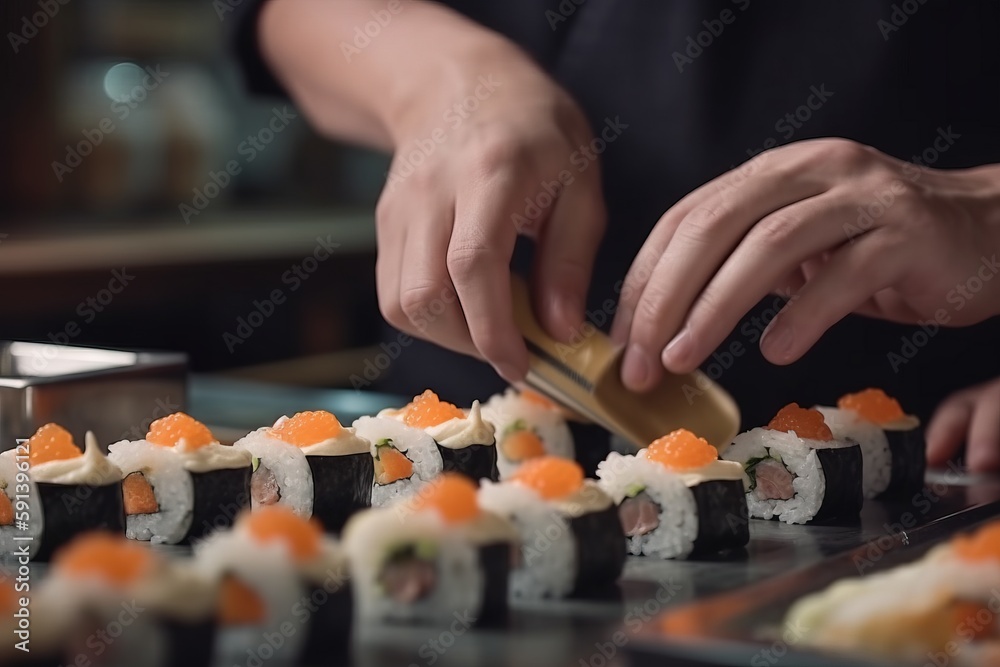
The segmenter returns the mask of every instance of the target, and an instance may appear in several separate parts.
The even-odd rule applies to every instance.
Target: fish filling
[[[628,495],[618,507],[618,514],[626,537],[632,537],[645,535],[659,528],[661,508],[643,488],[631,489]]]
[[[745,466],[745,470],[750,480],[750,490],[758,500],[790,500],[795,494],[793,486],[794,476],[781,461],[770,456],[749,459]]]
[[[122,487],[124,506],[126,515],[156,514],[160,511],[153,488],[142,472],[135,471],[129,474],[123,479]]]
[[[419,543],[402,546],[389,555],[380,573],[378,581],[386,596],[402,604],[412,604],[429,596],[436,588],[438,575],[435,563],[436,555],[436,545],[429,543]]]
[[[279,502],[281,497],[279,484],[273,471],[263,465],[258,463],[257,467],[251,477],[251,496],[255,504],[259,506],[264,506],[273,505]]]

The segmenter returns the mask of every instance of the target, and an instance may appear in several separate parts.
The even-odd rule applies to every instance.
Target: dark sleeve
[[[234,14],[230,16],[230,22],[234,26],[231,38],[235,53],[242,70],[245,87],[250,93],[258,95],[288,97],[287,92],[274,76],[270,68],[262,57],[258,37],[257,23],[263,7],[270,0],[245,0],[234,8]]]

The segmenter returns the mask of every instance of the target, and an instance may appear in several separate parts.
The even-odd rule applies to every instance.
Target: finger
[[[434,207],[414,207],[414,217],[407,227],[405,248],[400,260],[399,302],[410,323],[409,332],[460,353],[475,355],[476,349],[472,342],[458,298],[446,266],[446,259],[453,228],[454,208],[444,206]]]
[[[893,235],[887,231],[878,230],[868,234],[855,244],[844,246],[831,257],[823,270],[807,283],[785,306],[765,329],[760,342],[761,353],[772,363],[783,365],[797,360],[834,324],[868,300],[874,293],[893,284],[905,268],[906,259],[897,251]]]
[[[521,202],[531,194],[514,180],[518,175],[512,169],[500,174],[494,174],[469,183],[460,190],[456,203],[455,227],[447,251],[447,267],[461,304],[472,341],[481,354],[505,380],[512,382],[520,381],[527,373],[527,352],[523,340],[514,323],[510,279],[510,263],[516,238],[516,231],[510,220],[513,202]]]
[[[596,165],[592,170],[595,175],[585,181],[578,179],[565,188],[557,201],[551,217],[543,227],[536,252],[534,275],[535,281],[535,307],[544,328],[559,341],[568,342],[583,323],[586,298],[590,283],[594,261],[605,229],[606,215]]]
[[[395,328],[405,331],[409,329],[409,321],[401,306],[399,297],[400,281],[400,273],[406,237],[406,226],[394,224],[393,212],[385,210],[386,206],[380,202],[376,215],[376,231],[377,253],[375,272],[376,276],[376,292],[380,311],[386,321]]]
[[[932,466],[938,467],[943,466],[957,454],[965,441],[972,415],[973,404],[964,393],[949,396],[936,410],[927,429],[927,451],[928,463]]]
[[[842,243],[843,234],[837,222],[850,207],[832,197],[823,195],[795,203],[765,217],[749,231],[695,302],[680,334],[668,344],[661,357],[664,367],[675,373],[691,372],[721,344],[750,309],[770,292],[776,289],[786,297],[792,285],[780,284],[804,262]],[[794,287],[804,287],[804,282]]]
[[[623,368],[623,381],[632,389],[643,390],[655,385],[662,374],[659,358],[664,348],[676,335],[696,297],[751,227],[760,220],[775,211],[821,193],[824,186],[809,181],[792,179],[773,171],[765,171],[725,194],[714,198],[691,211],[679,224],[643,291],[633,314]],[[647,367],[650,359],[657,360],[651,373]]]
[[[1000,391],[991,388],[980,392],[976,399],[968,435],[966,461],[968,468],[974,472],[997,472],[1000,468]]]

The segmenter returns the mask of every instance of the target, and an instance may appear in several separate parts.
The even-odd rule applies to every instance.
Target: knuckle
[[[461,281],[477,273],[488,254],[488,249],[475,245],[460,245],[449,248],[446,259],[446,265],[451,276],[457,281]]]
[[[763,219],[753,228],[752,235],[757,243],[762,246],[770,248],[787,246],[794,236],[801,223],[799,218],[785,214],[772,214]]]
[[[863,145],[853,141],[841,138],[833,138],[823,140],[817,144],[818,150],[817,157],[825,164],[846,173],[854,172],[865,166],[871,160],[871,154],[868,148]]]
[[[430,308],[439,297],[441,289],[438,285],[430,281],[402,286],[399,300],[400,308],[407,318],[411,321],[420,317]]]
[[[492,174],[512,165],[522,164],[528,152],[528,147],[522,142],[515,138],[500,134],[495,134],[482,139],[476,147],[473,159],[473,169],[482,174]]]
[[[636,307],[632,327],[632,338],[638,343],[651,343],[657,336],[663,316],[659,294],[655,291],[643,295]]]

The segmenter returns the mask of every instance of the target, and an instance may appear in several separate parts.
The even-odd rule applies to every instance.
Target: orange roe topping
[[[678,471],[690,470],[704,467],[718,459],[718,451],[704,439],[685,429],[679,429],[652,442],[646,449],[646,458],[656,462],[671,470]]]
[[[953,541],[953,550],[956,555],[968,561],[981,561],[993,559],[1000,560],[1000,521],[995,521],[970,534],[957,536]]]
[[[435,426],[455,418],[461,419],[465,418],[464,412],[451,403],[441,401],[435,393],[428,389],[418,396],[405,408],[404,423],[410,426],[421,429]]]
[[[320,410],[300,412],[285,420],[277,427],[270,429],[270,435],[287,443],[302,447],[306,447],[330,439],[336,438],[343,431],[343,427],[336,416],[329,412]]]
[[[547,397],[531,389],[520,390],[520,396],[527,402],[546,409],[555,410],[559,409],[558,405]]]
[[[230,574],[222,580],[219,593],[218,616],[220,623],[225,626],[254,625],[261,623],[266,619],[267,612],[265,604],[258,594],[244,583]]]
[[[577,491],[583,485],[584,475],[582,467],[576,461],[550,456],[543,456],[530,459],[521,465],[512,477],[513,480],[531,488],[539,494],[543,499],[555,499],[565,497]]]
[[[463,475],[456,473],[443,473],[418,493],[412,504],[413,510],[435,509],[446,523],[458,523],[472,520],[478,516],[480,512],[477,500],[477,487],[470,479]]]
[[[799,438],[826,441],[832,440],[833,436],[822,415],[818,410],[802,408],[796,403],[791,403],[782,408],[767,426],[768,429],[786,432],[794,432]]]
[[[280,505],[272,505],[256,509],[252,512],[244,514],[240,522],[255,539],[262,543],[279,541],[285,544],[293,559],[301,563],[315,558],[320,552],[323,531],[318,522],[301,518],[290,509]]]
[[[71,434],[65,428],[53,423],[49,423],[39,428],[33,436],[28,440],[29,456],[29,465],[33,466],[52,461],[74,458],[82,455],[82,451],[74,442]]]
[[[866,420],[878,424],[890,423],[901,419],[906,416],[897,400],[893,399],[880,389],[869,388],[859,392],[845,395],[839,399],[837,404],[839,408],[853,411]]]
[[[6,580],[0,583],[0,614],[6,617],[17,609],[19,605],[19,596],[15,590],[13,580]]]
[[[147,441],[158,445],[172,447],[184,440],[187,448],[199,448],[210,444],[216,441],[209,429],[203,424],[183,412],[177,412],[157,420],[152,423],[146,436]]]
[[[53,569],[81,578],[100,578],[112,585],[124,587],[137,580],[152,569],[157,559],[152,551],[140,543],[126,539],[125,537],[102,532],[94,532],[80,536],[58,551],[53,560]]]

